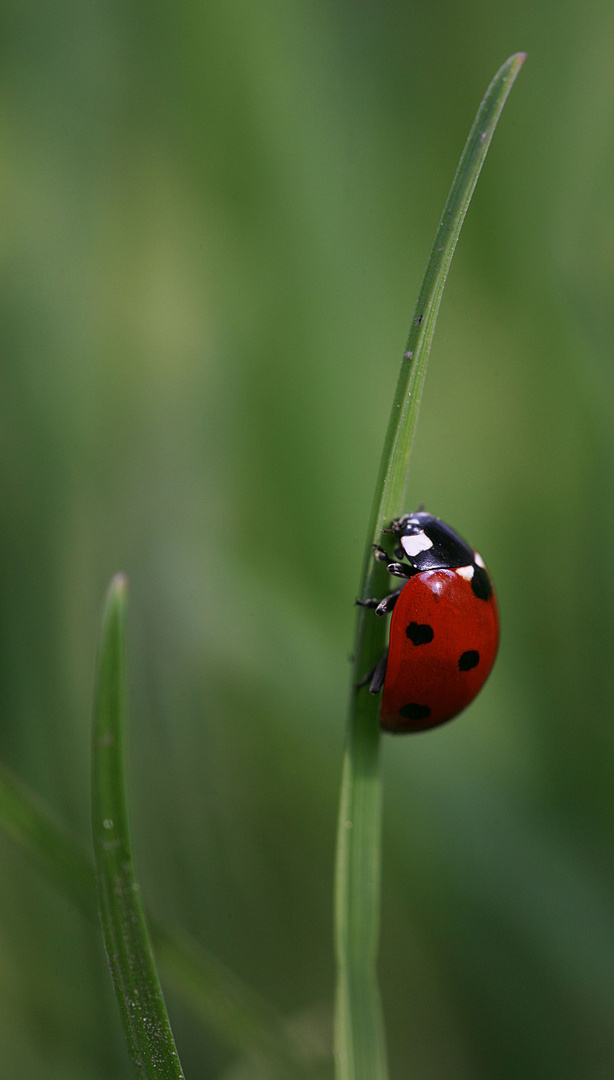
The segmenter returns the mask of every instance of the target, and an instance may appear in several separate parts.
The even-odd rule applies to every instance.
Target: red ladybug
[[[403,586],[380,601],[372,600],[361,602],[364,606],[373,607],[380,617],[393,610],[388,650],[378,665],[371,681],[371,692],[377,693],[383,688],[380,716],[380,725],[389,732],[400,733],[427,730],[455,717],[473,700],[485,682],[494,662],[499,640],[498,610],[492,582],[481,557],[448,525],[423,510],[395,519],[387,531],[396,538],[394,561],[382,547],[376,546],[375,557],[386,564],[389,574],[408,579]]]

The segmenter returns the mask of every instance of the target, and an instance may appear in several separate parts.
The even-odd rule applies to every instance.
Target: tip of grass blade
[[[507,61],[503,65],[495,77],[493,83],[502,77],[503,71],[507,73],[502,78],[502,82],[506,82],[510,74],[513,82],[522,66],[527,58],[527,52],[518,52],[509,57]]]
[[[526,52],[519,52],[511,56],[508,62],[513,73],[514,78],[528,57]]]
[[[103,629],[100,646],[102,655],[110,647],[109,624],[115,617],[122,621],[126,605],[128,586],[128,578],[124,572],[117,572],[112,579],[108,587],[103,608],[102,623]]]
[[[123,571],[119,571],[112,578],[108,588],[107,597],[107,602],[112,597],[120,595],[124,596],[128,587],[128,577]]]

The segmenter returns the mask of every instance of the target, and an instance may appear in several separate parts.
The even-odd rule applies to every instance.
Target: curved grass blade
[[[320,1053],[311,1044],[290,1032],[286,1020],[267,1002],[208,950],[184,934],[167,929],[148,914],[147,918],[157,958],[166,980],[185,1004],[205,1023],[212,1034],[238,1055],[254,1056],[266,1064],[273,1075],[308,1078],[313,1075],[313,1064]],[[95,876],[91,858],[79,841],[55,817],[46,805],[4,765],[0,762],[0,829],[33,858],[39,867],[85,916],[95,922],[99,921]]]
[[[382,1014],[375,968],[379,933],[379,902],[381,821],[380,740],[377,717],[379,702],[358,685],[384,650],[385,621],[359,607],[355,640],[353,684],[344,758],[338,828],[335,897],[335,928],[337,967],[337,990],[335,1038],[337,1080],[386,1080],[387,1070]],[[372,545],[379,541],[382,528],[403,511],[409,464],[430,347],[446,278],[464,218],[503,106],[526,55],[521,53],[513,55],[496,74],[481,104],[462,155],[435,238],[414,313],[386,435],[369,528],[360,596],[364,599],[385,593],[386,571],[373,559]]]
[[[125,720],[124,689],[124,636],[126,580],[119,574],[111,583],[104,612],[94,709],[92,749],[92,817],[98,899],[106,950],[129,1051],[137,1076],[146,1080],[183,1080],[183,1074],[163,1000],[133,866],[126,801],[123,745]]]

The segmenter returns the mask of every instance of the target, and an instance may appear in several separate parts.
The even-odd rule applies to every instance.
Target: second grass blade
[[[96,874],[100,913],[106,949],[129,1051],[137,1076],[146,1080],[184,1080],[163,999],[133,867],[127,812],[124,769],[124,636],[126,580],[119,574],[111,583],[104,612],[94,709],[92,749],[92,811]]]

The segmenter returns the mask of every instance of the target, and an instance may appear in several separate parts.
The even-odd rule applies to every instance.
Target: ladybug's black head
[[[474,551],[452,528],[439,519],[424,511],[420,510],[397,519],[391,523],[390,531],[396,536],[405,557],[416,571],[420,572],[425,570],[455,568],[469,565],[474,562]]]

